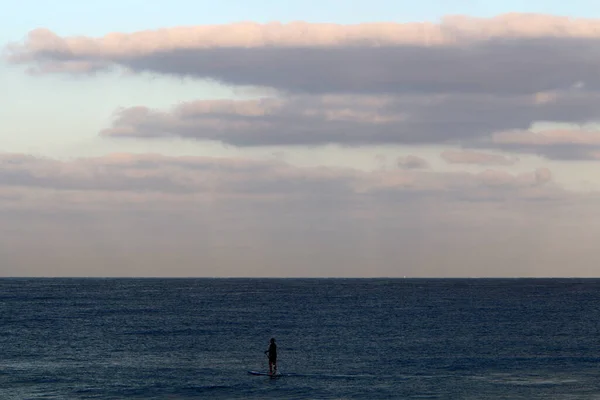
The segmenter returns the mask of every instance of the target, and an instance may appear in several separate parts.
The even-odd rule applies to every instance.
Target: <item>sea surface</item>
[[[0,399],[25,399],[600,399],[600,280],[588,279],[0,279]],[[266,351],[270,337],[277,338],[280,372],[289,375],[276,378],[248,375],[249,370],[267,371]]]

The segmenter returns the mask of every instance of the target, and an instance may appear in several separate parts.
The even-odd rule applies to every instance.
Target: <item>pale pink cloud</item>
[[[490,138],[488,142],[492,147],[497,147],[506,151],[513,151],[527,153],[535,153],[550,158],[565,160],[594,160],[598,159],[596,155],[600,150],[600,131],[587,129],[558,129],[554,130],[545,130],[539,131],[517,130],[503,131],[494,133]]]
[[[514,144],[537,145],[543,146],[546,145],[571,144],[584,145],[600,145],[600,131],[588,130],[580,129],[582,130],[548,130],[536,132],[530,131],[515,131],[497,132],[492,135],[492,142],[500,144]]]
[[[44,52],[60,54],[109,57],[139,55],[181,49],[282,47],[388,46],[393,45],[443,46],[490,39],[559,37],[566,38],[600,38],[600,20],[537,14],[508,13],[490,18],[478,18],[466,16],[447,16],[439,23],[365,23],[350,25],[323,23],[294,22],[286,23],[273,22],[265,24],[246,22],[229,24],[177,27],[126,33],[113,32],[98,38],[81,36],[75,37],[61,37],[44,27],[29,32],[24,48],[13,45],[16,59]]]
[[[440,155],[446,162],[454,164],[466,164],[489,165],[513,165],[519,160],[515,158],[510,158],[506,156],[466,150],[449,150],[441,153]]]

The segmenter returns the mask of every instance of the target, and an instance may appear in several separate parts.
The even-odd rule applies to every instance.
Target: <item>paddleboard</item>
[[[252,371],[248,371],[249,374],[253,375],[264,376],[268,376],[274,378],[285,376],[286,375],[279,373],[274,374],[276,375],[271,375],[270,373],[266,372]]]

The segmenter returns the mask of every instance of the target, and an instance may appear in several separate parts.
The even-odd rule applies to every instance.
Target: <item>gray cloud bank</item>
[[[118,65],[137,71],[149,71],[165,74],[213,79],[229,84],[272,87],[286,92],[319,94],[330,93],[391,93],[395,94],[470,93],[529,94],[552,90],[563,90],[582,83],[588,88],[597,89],[600,82],[600,62],[597,56],[600,40],[600,22],[596,20],[574,19],[545,15],[508,14],[489,19],[458,17],[448,18],[437,24],[409,23],[405,24],[383,23],[348,25],[297,23],[260,25],[249,23],[164,29],[130,34],[112,33],[101,38],[77,37],[63,38],[46,29],[33,30],[24,43],[14,44],[8,48],[8,57],[11,62],[31,64],[41,72],[88,72]]]
[[[568,275],[590,275],[596,265],[595,236],[599,232],[592,206],[598,199],[565,191],[554,185],[550,171],[543,168],[515,175],[492,169],[479,173],[441,173],[403,169],[367,172],[352,169],[300,168],[279,162],[197,157],[171,157],[149,154],[115,154],[102,157],[62,161],[17,154],[0,154],[0,251],[3,261],[1,276],[424,276],[506,276],[565,275],[563,262],[570,261]]]
[[[552,182],[550,171],[544,167],[529,173],[515,175],[496,170],[487,170],[481,173],[447,173],[398,170],[366,172],[349,168],[295,167],[283,162],[187,156],[173,157],[150,154],[114,154],[96,158],[87,158],[64,161],[17,154],[0,154],[0,186],[7,193],[15,193],[15,189],[50,190],[54,192],[100,194],[114,193],[123,195],[132,194],[138,195],[155,194],[189,197],[195,195],[219,198],[251,198],[266,200],[293,198],[305,199],[314,196],[338,196],[340,200],[348,197],[377,194],[383,192],[401,195],[415,194],[426,195],[433,193],[439,195],[461,193],[460,198],[477,197],[484,195],[527,197],[529,188],[550,197],[562,193],[555,187],[546,185]],[[413,156],[408,161],[411,166],[420,159]],[[494,193],[493,188],[501,188]]]
[[[587,123],[596,120],[600,114],[600,94],[569,92],[559,94],[509,97],[482,95],[413,96],[303,96],[249,100],[206,100],[184,103],[168,111],[137,107],[121,109],[116,113],[112,126],[102,131],[103,135],[114,137],[152,138],[173,136],[201,140],[210,140],[238,146],[303,145],[308,146],[335,143],[346,145],[393,144],[458,144],[468,147],[478,147],[537,154],[554,159],[595,159],[600,147],[597,132],[586,130],[532,132],[527,129],[537,121],[557,121],[573,123]]]

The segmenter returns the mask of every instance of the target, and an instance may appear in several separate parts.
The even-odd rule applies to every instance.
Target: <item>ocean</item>
[[[592,279],[83,279],[6,279],[0,279],[0,399],[493,399],[600,399],[600,280]],[[277,378],[249,375],[250,370],[267,371],[268,363],[264,353],[272,336],[277,340],[279,372],[290,375]]]

